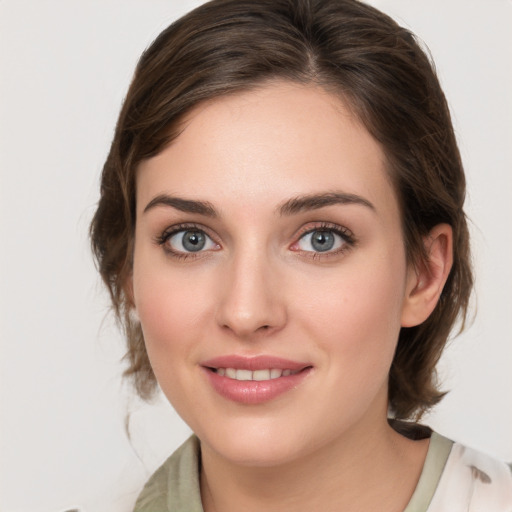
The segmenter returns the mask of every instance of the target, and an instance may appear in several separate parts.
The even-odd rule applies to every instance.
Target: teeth
[[[258,381],[269,380],[270,380],[270,370],[258,370],[252,372],[252,380]]]
[[[237,369],[236,372],[236,380],[244,380],[242,381],[252,380],[252,371],[248,370]]]
[[[225,371],[225,376],[232,379],[236,379],[237,375],[237,370],[232,368],[226,368]]]
[[[227,377],[231,379],[242,381],[259,381],[270,380],[295,374],[299,372],[299,370],[295,371],[288,369],[283,370],[279,369],[266,369],[251,371],[252,370],[229,368],[218,368],[215,370],[218,375]]]
[[[274,379],[280,377],[282,374],[282,370],[278,369],[271,369],[270,372],[270,379]]]

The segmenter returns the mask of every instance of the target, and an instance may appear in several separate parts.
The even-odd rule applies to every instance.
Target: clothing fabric
[[[422,472],[416,488],[404,512],[512,512],[512,468],[503,462],[452,441],[432,431],[430,435],[430,443]],[[199,472],[200,464],[200,445],[196,436],[191,436],[152,476],[141,493],[136,503],[134,512],[203,512],[200,494]],[[426,437],[425,427],[419,427],[423,433],[416,437]]]

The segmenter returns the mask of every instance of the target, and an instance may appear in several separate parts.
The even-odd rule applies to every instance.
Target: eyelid
[[[154,241],[157,245],[162,246],[166,253],[173,257],[180,259],[201,257],[212,251],[212,249],[206,250],[200,250],[196,252],[187,252],[174,250],[166,246],[166,243],[175,235],[181,232],[188,231],[199,231],[203,233],[217,246],[216,250],[221,247],[217,239],[216,235],[212,234],[210,229],[200,224],[194,223],[178,223],[165,228],[162,233],[154,238]]]
[[[322,221],[307,223],[299,229],[294,237],[294,241],[289,248],[294,251],[303,254],[304,256],[316,259],[337,256],[349,250],[355,246],[357,241],[353,232],[347,227],[334,223]],[[309,234],[313,233],[316,231],[324,231],[333,232],[344,240],[343,246],[335,250],[322,252],[316,251],[306,251],[299,248],[293,248],[297,246],[302,238]]]
[[[294,241],[288,248],[295,252],[301,253],[306,257],[314,258],[316,259],[337,256],[347,251],[356,245],[357,241],[352,231],[348,228],[339,224],[324,221],[308,222],[300,228],[293,237]],[[195,230],[203,232],[218,247],[212,251],[220,249],[221,245],[216,234],[212,233],[211,229],[201,224],[190,222],[184,222],[169,226],[163,230],[161,234],[154,237],[154,241],[157,245],[162,246],[167,254],[178,259],[191,259],[205,256],[213,250],[212,249],[202,250],[195,252],[187,252],[174,250],[166,246],[166,242],[173,236],[182,231]],[[315,251],[308,251],[298,248],[294,248],[305,235],[323,230],[332,232],[342,238],[344,242],[340,248],[323,252]]]
[[[298,240],[305,235],[312,232],[324,230],[327,231],[332,231],[338,234],[348,241],[355,241],[355,237],[353,232],[348,228],[344,226],[330,222],[322,221],[317,221],[308,223],[301,227],[295,234],[294,238]]]

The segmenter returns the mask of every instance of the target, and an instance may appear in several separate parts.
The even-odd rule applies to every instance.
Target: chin
[[[217,455],[233,464],[250,467],[265,467],[278,466],[290,462],[298,457],[303,450],[300,440],[301,436],[292,432],[280,425],[266,425],[256,421],[248,422],[244,425],[242,420],[238,425],[223,429],[218,429],[214,432],[209,432],[205,435],[198,433],[203,449],[210,449]]]
[[[283,465],[289,463],[298,457],[297,446],[292,446],[280,439],[275,438],[264,443],[258,440],[240,439],[232,439],[227,442],[211,447],[219,455],[229,462],[238,466],[253,467],[274,467]]]

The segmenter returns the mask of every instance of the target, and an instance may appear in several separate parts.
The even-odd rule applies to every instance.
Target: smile
[[[281,377],[286,377],[297,373],[301,370],[281,369],[276,368],[255,370],[253,371],[247,369],[225,368],[214,368],[212,369],[217,375],[240,381],[263,381],[277,379]]]
[[[280,396],[292,393],[302,384],[313,371],[313,367],[310,363],[294,361],[271,356],[263,355],[252,357],[248,357],[237,355],[227,355],[201,362],[202,372],[207,378],[207,382],[216,393],[228,401],[246,405],[257,405],[272,401]]]

